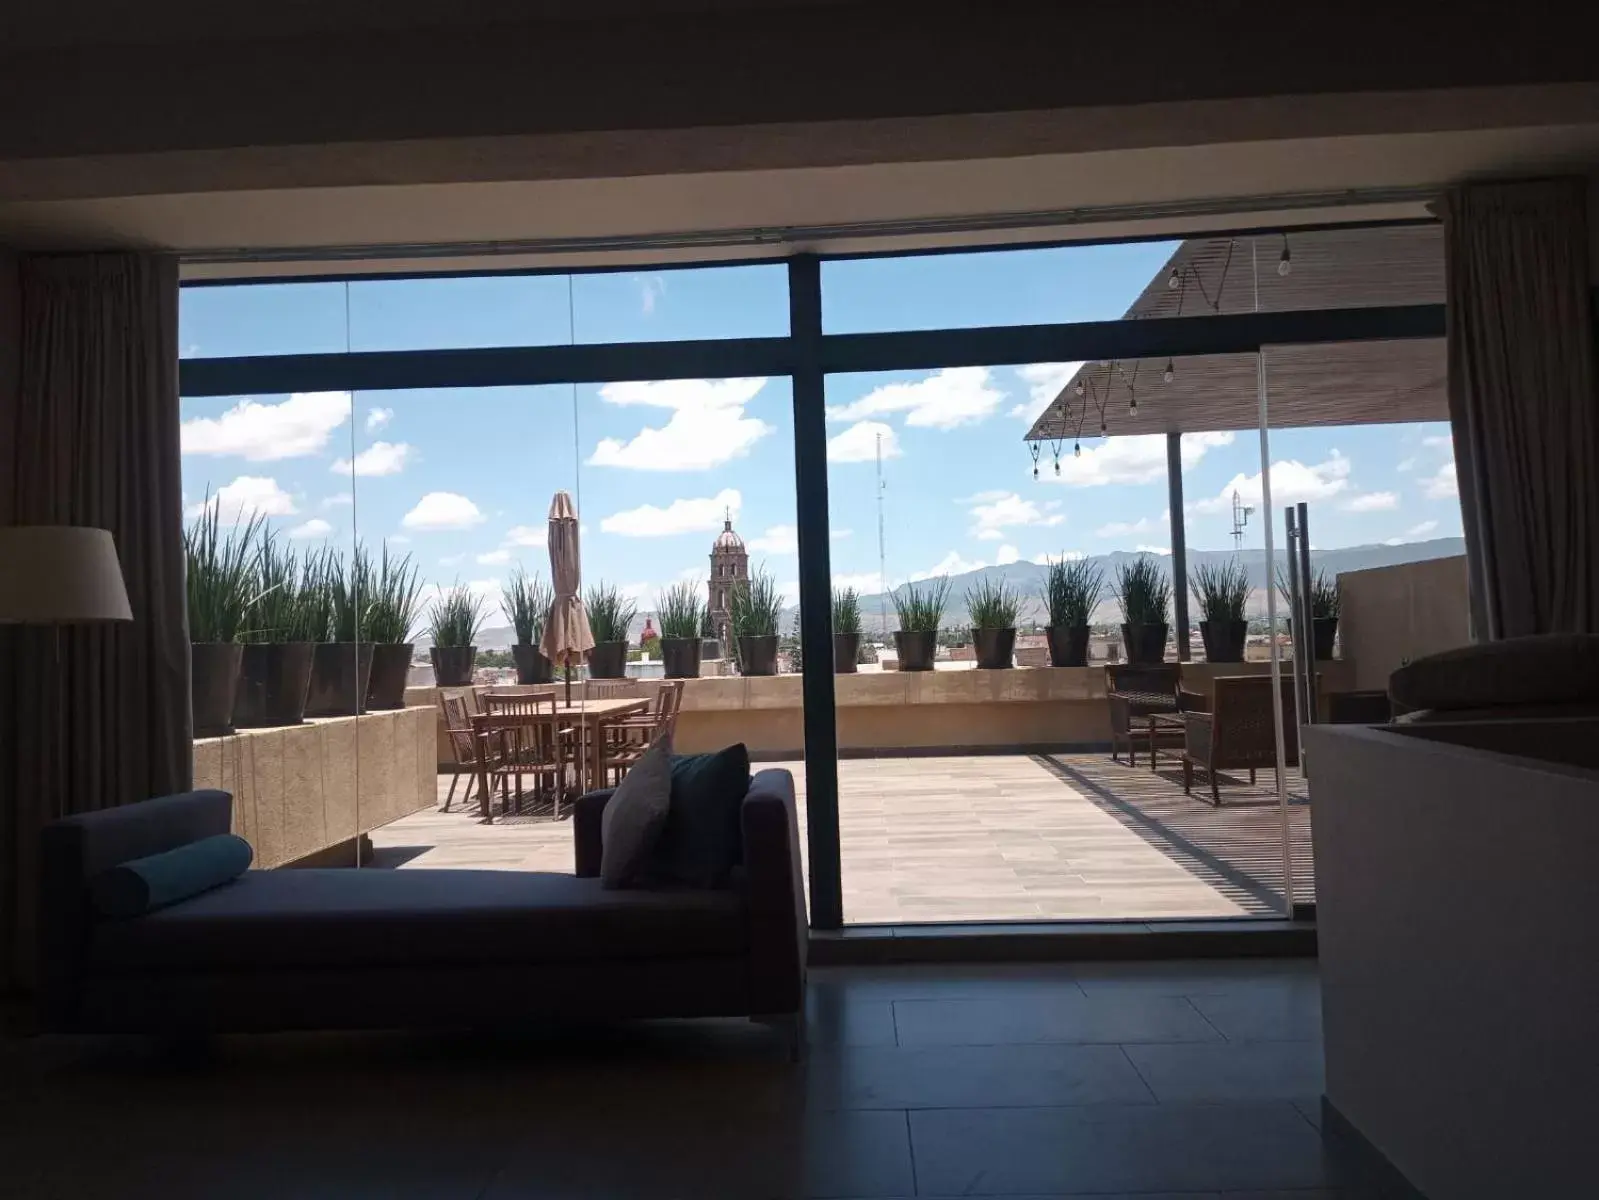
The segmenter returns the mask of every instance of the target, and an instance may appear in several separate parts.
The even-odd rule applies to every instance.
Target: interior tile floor
[[[806,1062],[792,1066],[771,1031],[744,1021],[653,1023],[585,1032],[529,1024],[523,1037],[379,1035],[220,1039],[204,1057],[175,1059],[138,1044],[44,1039],[0,1044],[0,1195],[19,1198],[356,1198],[508,1200],[554,1197],[811,1197],[1012,1196],[1364,1198],[1380,1195],[1318,1127],[1322,1069],[1318,976],[1314,962],[1300,960],[816,969],[808,994]]]
[[[1252,786],[1246,771],[1227,775],[1221,808],[1183,792],[1180,765],[1168,753],[1153,772],[1143,756],[1136,766],[1091,753],[1051,755],[961,755],[848,759],[839,762],[841,854],[845,920],[853,925],[1042,920],[1052,921],[1281,916],[1283,887],[1283,825],[1272,776],[1263,772]],[[572,870],[571,823],[542,814],[478,823],[476,803],[463,779],[451,812],[423,811],[373,832],[379,867]],[[1289,778],[1288,832],[1298,900],[1313,899],[1309,814],[1297,771]],[[804,763],[758,763],[790,769],[795,775],[803,828],[805,817]],[[444,803],[452,777],[439,777],[439,802]]]

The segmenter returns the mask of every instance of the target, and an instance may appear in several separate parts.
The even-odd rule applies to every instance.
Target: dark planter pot
[[[1332,659],[1338,623],[1338,618],[1312,618],[1312,645],[1313,659],[1317,661],[1328,661]],[[1290,635],[1292,638],[1295,622],[1290,616],[1289,623]]]
[[[1082,667],[1088,665],[1088,645],[1090,633],[1089,625],[1077,626],[1050,626],[1045,629],[1052,667]]]
[[[385,711],[403,708],[405,704],[405,691],[415,648],[409,643],[373,645],[366,707],[368,711]]]
[[[700,670],[702,644],[699,638],[661,638],[660,643],[665,677],[673,679],[698,678]]]
[[[1165,623],[1153,624],[1122,624],[1121,629],[1129,663],[1139,665],[1157,664],[1164,661],[1167,636],[1169,626]]]
[[[318,717],[355,715],[363,710],[371,676],[373,646],[369,643],[337,642],[317,644],[314,652],[312,673],[305,712],[307,716]]]
[[[974,629],[972,631],[977,669],[1010,669],[1013,665],[1016,632],[1015,628],[993,629]]]
[[[1313,618],[1312,626],[1314,658],[1319,661],[1332,660],[1338,624],[1338,617],[1329,618]]]
[[[548,684],[553,681],[553,664],[540,650],[537,645],[517,643],[511,649],[520,685]]]
[[[834,660],[835,674],[844,674],[857,673],[857,667],[861,634],[857,633],[834,633],[833,638]]]
[[[896,631],[894,636],[898,658],[898,669],[902,671],[933,671],[936,652],[936,631],[914,632]]]
[[[590,677],[598,679],[621,679],[626,677],[626,672],[628,645],[626,641],[596,643],[590,653],[588,664]]]
[[[234,733],[233,714],[238,687],[243,647],[237,643],[205,643],[191,645],[191,696],[193,735],[197,738],[225,736]]]
[[[1243,661],[1248,625],[1246,620],[1203,621],[1199,623],[1207,661],[1213,663],[1238,663]]]
[[[469,686],[472,682],[476,651],[476,647],[435,647],[430,648],[430,656],[434,670],[436,684],[440,686]]]
[[[238,691],[234,707],[234,724],[239,727],[251,728],[296,725],[303,722],[313,665],[315,645],[309,642],[296,643],[248,644],[243,647]]]
[[[744,676],[769,676],[777,674],[778,635],[762,635],[738,636],[738,642],[741,672]]]

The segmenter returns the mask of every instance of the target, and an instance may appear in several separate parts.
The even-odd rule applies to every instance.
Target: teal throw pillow
[[[92,904],[101,917],[127,920],[202,894],[237,878],[249,868],[254,854],[247,840],[228,834],[212,836],[157,854],[119,864],[95,876],[89,884]]]

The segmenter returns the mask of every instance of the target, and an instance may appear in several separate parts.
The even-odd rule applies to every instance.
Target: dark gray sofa
[[[203,790],[54,822],[42,834],[40,977],[41,1022],[48,1031],[178,1033],[312,1029],[523,1026],[537,1018],[751,1016],[786,1026],[796,1040],[803,999],[807,934],[793,779],[785,770],[756,773],[741,809],[744,863],[728,890],[605,890],[600,887],[601,817],[610,792],[580,797],[574,816],[575,874],[448,870],[321,869],[252,871],[216,890],[136,919],[97,920],[88,900],[87,880],[114,865],[230,830],[231,796]]]

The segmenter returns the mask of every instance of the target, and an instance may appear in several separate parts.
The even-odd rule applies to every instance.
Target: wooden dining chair
[[[603,775],[608,783],[619,784],[628,769],[641,758],[655,740],[664,733],[674,735],[685,686],[682,680],[664,682],[659,685],[649,712],[621,718],[605,723],[603,732],[606,739],[602,755]]]
[[[553,709],[557,690],[552,687],[520,687],[515,689],[504,688],[487,691],[481,697],[483,712],[496,715],[505,714],[533,714]]]
[[[584,698],[589,699],[615,699],[626,698],[636,695],[636,683],[631,680],[599,680],[590,678],[584,681]]]
[[[453,690],[440,690],[438,694],[439,703],[443,714],[446,732],[457,766],[452,778],[442,811],[449,811],[457,788],[464,776],[469,790],[472,781],[478,774],[479,743],[471,722],[476,713],[472,688]]]
[[[523,778],[530,775],[534,777],[534,799],[544,792],[551,796],[554,815],[559,820],[565,758],[563,754],[560,723],[552,703],[545,703],[543,712],[485,713],[471,719],[478,746],[478,764],[480,815],[485,823],[492,823],[492,799],[495,781],[499,782],[503,800],[502,811],[521,813],[524,796]],[[514,776],[516,787],[513,795],[509,785]]]

